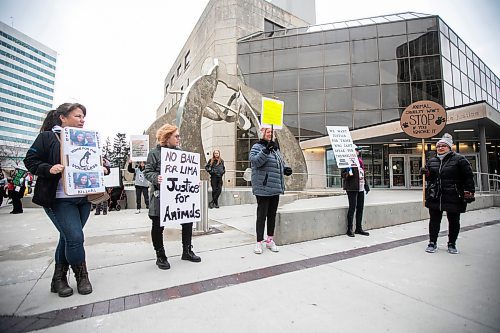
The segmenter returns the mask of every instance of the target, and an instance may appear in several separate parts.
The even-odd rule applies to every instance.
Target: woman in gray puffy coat
[[[252,171],[251,181],[252,185],[252,192],[256,197],[258,205],[257,210],[256,230],[257,236],[257,242],[253,253],[262,254],[262,244],[264,234],[265,222],[267,217],[267,234],[266,247],[275,252],[279,251],[273,239],[274,233],[276,214],[279,202],[279,195],[284,193],[285,185],[284,175],[288,176],[292,174],[292,169],[286,166],[277,143],[272,140],[273,134],[271,128],[261,128],[261,139],[252,146],[249,157],[251,163]]]

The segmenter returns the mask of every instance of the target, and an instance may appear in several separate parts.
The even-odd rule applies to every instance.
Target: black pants
[[[354,214],[356,211],[356,230],[362,230],[362,221],[364,205],[364,191],[347,191],[347,193],[349,204],[348,212],[347,217],[347,227],[348,231],[352,231]]]
[[[276,214],[279,202],[279,195],[276,196],[256,196],[257,202],[258,203],[257,210],[256,230],[257,236],[257,242],[261,242],[264,238],[264,232],[266,217],[267,219],[267,236],[274,236],[275,222],[276,218]]]
[[[164,227],[160,225],[160,217],[156,216],[149,216],[152,221],[151,236],[153,244],[155,251],[160,251],[158,250],[164,249],[163,237],[163,233]],[[193,223],[183,223],[182,226],[182,242],[183,248],[190,246],[192,241],[192,233]]]
[[[212,202],[217,205],[218,205],[218,199],[221,193],[222,189],[222,183],[223,185],[222,177],[214,176],[211,177],[212,197]]]
[[[143,195],[146,207],[147,210],[149,207],[149,202],[148,187],[140,186],[135,186],[136,192],[136,199],[137,209],[141,209],[141,194]]]
[[[429,209],[430,220],[429,221],[429,234],[430,242],[437,243],[438,236],[440,229],[440,224],[442,219],[443,211],[437,210]],[[455,244],[460,230],[460,213],[447,212],[447,218],[449,223],[448,242],[451,244]]]
[[[22,192],[18,192],[14,190],[10,192],[10,196],[12,200],[13,210],[12,212],[15,213],[23,213],[23,209],[21,199],[23,198],[24,192],[24,187],[21,188]]]

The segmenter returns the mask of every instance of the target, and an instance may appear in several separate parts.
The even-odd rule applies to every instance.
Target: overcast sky
[[[67,101],[77,101],[85,105],[88,109],[86,128],[101,130],[105,136],[112,136],[116,133],[141,134],[154,120],[156,110],[163,98],[163,81],[209,0],[186,0],[182,1],[152,0],[135,1],[123,0],[0,0],[0,20],[18,30],[50,47],[58,52],[56,81],[55,106]],[[499,39],[500,24],[498,18],[500,11],[500,1],[494,0],[377,0],[354,0],[346,1],[316,0],[317,24],[409,11],[439,15],[498,76],[500,72]]]

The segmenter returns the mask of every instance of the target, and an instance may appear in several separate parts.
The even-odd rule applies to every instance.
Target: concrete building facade
[[[3,166],[14,166],[20,163],[26,152],[36,136],[47,111],[52,108],[55,84],[56,64],[57,53],[48,47],[0,21],[0,154],[3,161]]]

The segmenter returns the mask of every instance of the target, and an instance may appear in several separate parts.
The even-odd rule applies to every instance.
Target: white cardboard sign
[[[149,136],[147,135],[131,135],[130,138],[130,146],[131,160],[136,162],[141,161],[146,161],[149,151]]]
[[[336,162],[338,168],[357,167],[359,163],[357,155],[355,149],[349,130],[347,126],[326,126],[328,132]]]

